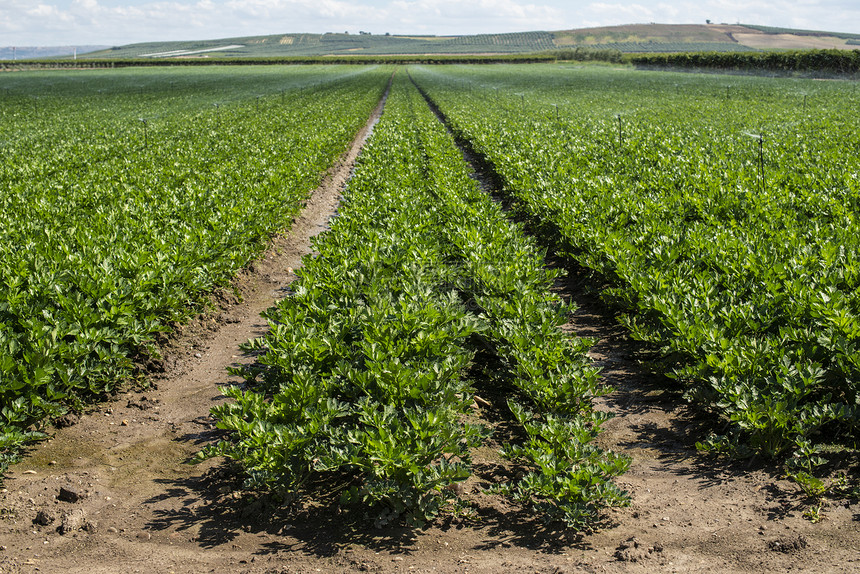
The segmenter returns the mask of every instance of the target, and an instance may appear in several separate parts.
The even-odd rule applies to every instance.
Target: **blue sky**
[[[741,0],[641,0],[634,2],[603,0],[566,2],[559,0],[86,0],[0,0],[0,46],[99,45],[119,45],[146,41],[212,39],[235,36],[304,32],[359,32],[406,34],[466,34],[565,29],[631,23],[704,23],[707,18],[716,23],[743,23],[860,33],[860,0],[745,1]]]

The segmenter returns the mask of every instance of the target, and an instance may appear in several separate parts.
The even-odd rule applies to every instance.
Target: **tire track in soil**
[[[835,572],[860,570],[860,505],[855,501],[834,501],[828,521],[815,525],[802,518],[803,504],[796,487],[779,477],[779,470],[764,464],[727,462],[699,454],[694,443],[705,436],[710,423],[686,405],[681,387],[665,376],[651,372],[657,353],[646,345],[631,340],[612,309],[601,301],[593,274],[557,254],[554,236],[537,229],[513,196],[505,190],[503,180],[487,158],[476,152],[468,141],[458,136],[431,97],[412,79],[435,115],[457,142],[480,187],[512,217],[520,219],[548,250],[547,265],[568,271],[553,288],[566,301],[576,303],[577,310],[563,329],[578,337],[591,338],[596,342],[588,354],[601,369],[601,380],[616,390],[596,401],[595,409],[615,414],[597,440],[600,445],[632,457],[631,469],[615,481],[633,496],[629,508],[607,510],[598,531],[584,537],[570,547],[577,551],[576,568],[586,571],[646,573],[651,572]]]
[[[239,350],[239,345],[266,332],[268,323],[259,315],[287,294],[303,256],[311,253],[310,239],[325,229],[336,212],[343,191],[362,147],[382,114],[388,93],[387,89],[370,118],[306,202],[287,234],[275,237],[263,255],[241,272],[233,282],[234,290],[224,289],[212,296],[217,311],[198,316],[185,326],[177,325],[171,340],[163,341],[163,361],[148,361],[151,389],[120,395],[75,419],[72,425],[58,430],[52,439],[36,446],[24,460],[10,469],[0,494],[0,572],[102,572],[237,571],[239,564],[254,562],[253,552],[279,533],[247,535],[248,510],[232,497],[235,476],[222,464],[211,461],[198,465],[183,464],[199,449],[219,438],[208,410],[223,400],[217,386],[241,380],[227,374],[227,367],[253,361]]]

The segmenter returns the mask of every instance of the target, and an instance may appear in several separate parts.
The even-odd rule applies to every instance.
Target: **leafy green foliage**
[[[6,463],[49,420],[109,392],[133,373],[135,357],[149,348],[154,336],[199,310],[206,293],[224,284],[260,251],[271,234],[287,228],[305,197],[358,130],[381,95],[387,75],[384,70],[308,69],[251,70],[238,68],[201,71],[132,71],[37,74],[24,73],[1,79],[0,132],[5,157],[0,165],[0,212],[5,223],[0,231],[0,403],[2,407],[0,455]]]
[[[412,75],[444,112],[455,130],[491,163],[528,218],[551,235],[570,256],[608,282],[604,297],[624,312],[622,320],[636,338],[658,345],[673,368],[669,374],[687,386],[690,400],[723,418],[730,434],[707,441],[711,448],[783,458],[804,450],[806,442],[855,437],[860,409],[860,290],[858,215],[860,211],[857,155],[846,152],[857,147],[857,121],[843,112],[858,104],[851,86],[756,78],[726,78],[540,66],[514,72],[501,68],[417,68]]]
[[[487,439],[486,429],[468,421],[474,391],[470,375],[477,350],[491,347],[515,381],[513,398],[550,414],[536,425],[538,436],[510,457],[529,467],[529,479],[506,490],[521,500],[526,492],[553,519],[565,519],[572,527],[585,528],[601,505],[626,503],[626,495],[608,482],[626,469],[626,461],[588,444],[598,431],[599,418],[591,412],[591,398],[602,392],[586,356],[587,343],[569,339],[557,329],[569,312],[548,289],[556,275],[544,270],[541,252],[476,185],[453,141],[403,75],[396,78],[384,115],[362,153],[337,218],[314,243],[319,255],[306,258],[291,296],[267,312],[271,332],[247,347],[264,352],[257,365],[242,370],[249,388],[227,390],[236,401],[212,410],[220,427],[233,431],[228,440],[204,450],[199,457],[228,456],[246,467],[247,487],[277,490],[286,501],[300,495],[311,476],[326,477],[343,485],[342,503],[360,506],[379,526],[398,519],[419,526],[437,514],[454,495],[450,487],[471,475],[470,450]]]
[[[750,49],[717,51],[714,46],[708,46],[701,49],[692,46],[688,53],[646,54],[630,56],[629,60],[633,65],[645,67],[651,66],[729,70],[762,71],[783,73],[856,75],[860,68],[860,53],[856,50],[841,50],[835,49],[823,50],[773,51],[755,51]],[[634,50],[654,52],[670,50]]]

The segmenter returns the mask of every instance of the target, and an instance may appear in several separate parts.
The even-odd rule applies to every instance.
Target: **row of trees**
[[[638,67],[665,67],[698,68],[725,70],[764,71],[783,73],[833,74],[840,75],[855,74],[860,71],[860,50],[805,50],[803,51],[726,53],[722,52],[672,53],[632,55],[626,56],[626,60]]]
[[[769,52],[715,52],[711,51],[637,54],[624,53],[616,49],[599,49],[584,47],[527,54],[483,55],[468,54],[456,55],[401,55],[233,58],[196,58],[72,60],[56,60],[0,61],[0,70],[55,68],[90,68],[221,65],[331,64],[351,64],[364,65],[387,64],[472,64],[552,62],[558,60],[583,61],[603,61],[615,63],[629,63],[642,68],[680,68],[785,73],[800,73],[818,75],[851,75],[860,72],[860,50],[816,50]]]

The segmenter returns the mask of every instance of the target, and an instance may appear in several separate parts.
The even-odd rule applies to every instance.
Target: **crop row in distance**
[[[207,293],[222,285],[261,250],[272,234],[286,229],[323,173],[346,148],[381,97],[391,71],[381,68],[279,68],[262,70],[228,69],[9,74],[0,79],[0,139],[4,152],[0,168],[0,328],[0,469],[18,456],[23,444],[39,438],[46,422],[111,391],[134,373],[134,361],[154,350],[154,336],[199,310]]]
[[[271,331],[247,347],[263,353],[258,362],[242,370],[246,385],[224,389],[235,401],[212,410],[220,428],[231,431],[229,438],[201,452],[199,459],[226,455],[244,467],[249,490],[271,490],[285,502],[309,493],[308,481],[342,493],[341,504],[357,506],[380,525],[398,519],[417,526],[433,518],[444,505],[463,506],[453,486],[471,476],[471,450],[487,442],[487,427],[469,416],[475,393],[492,393],[515,431],[499,438],[503,454],[515,467],[491,489],[537,511],[541,516],[576,529],[588,529],[604,506],[627,504],[627,495],[611,481],[628,468],[629,460],[593,443],[607,414],[593,411],[591,399],[605,391],[586,355],[588,342],[566,336],[560,329],[571,309],[548,290],[557,274],[544,268],[542,250],[475,184],[459,150],[406,76],[397,75],[382,118],[364,149],[336,220],[313,244],[319,255],[306,257],[291,296],[266,313]]]
[[[415,68],[411,73],[446,116],[453,130],[492,165],[519,206],[576,262],[609,283],[603,298],[616,305],[632,334],[661,350],[670,375],[682,384],[690,401],[719,420],[711,437],[700,437],[702,448],[787,461],[788,472],[806,484],[827,459],[844,470],[851,466],[860,418],[860,162],[856,89],[852,83],[603,70],[541,65],[525,69],[461,67]]]

